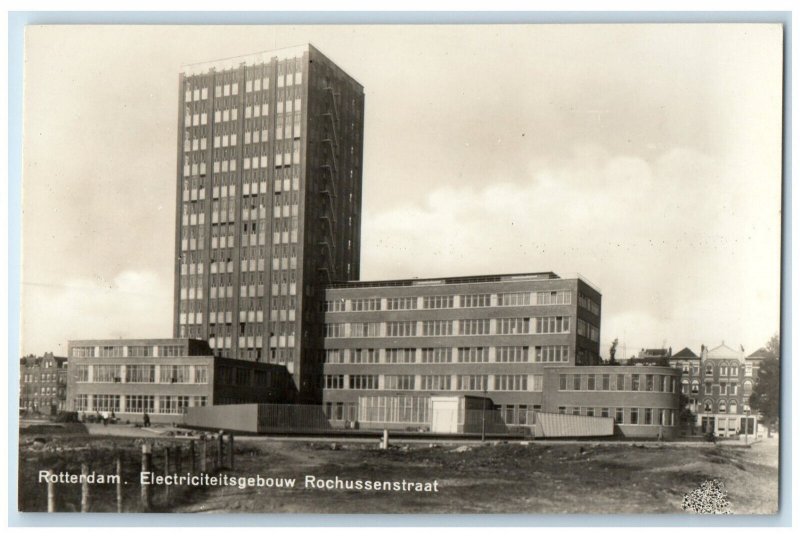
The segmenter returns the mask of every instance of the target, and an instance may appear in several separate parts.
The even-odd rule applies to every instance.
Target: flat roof
[[[553,272],[547,272],[504,274],[431,278],[421,278],[417,277],[408,279],[368,281],[352,281],[336,282],[329,284],[327,288],[337,289],[350,288],[389,287],[418,286],[471,283],[507,282],[520,281],[561,280],[560,276]]]

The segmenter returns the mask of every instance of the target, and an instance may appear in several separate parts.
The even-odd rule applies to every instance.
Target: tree
[[[780,338],[779,333],[775,333],[769,340],[765,346],[765,348],[769,355],[773,358],[780,359]]]
[[[777,423],[779,418],[780,400],[780,367],[778,358],[768,358],[761,363],[758,374],[758,378],[749,399],[749,403],[750,407],[760,413],[768,429],[768,435],[771,435],[772,429]]]
[[[611,365],[616,365],[615,354],[616,356],[616,349],[618,345],[618,340],[616,337],[613,341],[611,346],[609,350],[609,354],[610,358],[609,363]]]

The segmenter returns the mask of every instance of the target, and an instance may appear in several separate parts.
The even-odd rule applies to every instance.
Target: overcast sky
[[[374,279],[549,271],[568,276],[579,273],[603,291],[601,355],[605,356],[615,336],[630,355],[642,347],[728,345],[754,351],[779,329],[782,38],[780,26],[688,25],[167,27],[29,27],[26,38],[23,209],[22,353],[65,352],[68,338],[168,337],[171,333],[174,239],[178,81],[180,65],[310,42],[364,85],[366,97],[361,277]]]

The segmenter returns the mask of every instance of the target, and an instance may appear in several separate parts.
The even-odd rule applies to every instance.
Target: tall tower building
[[[216,355],[283,365],[290,371],[303,400],[319,401],[324,335],[323,310],[325,287],[329,282],[359,279],[364,93],[361,85],[311,45],[302,46],[186,66],[180,76],[174,312],[174,337],[207,339]]]

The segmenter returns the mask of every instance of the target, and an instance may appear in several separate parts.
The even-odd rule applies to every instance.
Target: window
[[[596,376],[593,374],[589,374],[587,377],[587,390],[592,391],[596,390]]]
[[[714,373],[714,369],[713,365],[709,363],[709,364],[706,365],[705,370],[705,375],[709,376],[713,376]]]
[[[527,375],[495,375],[494,382],[494,390],[499,391],[526,391],[528,387],[527,380]]]
[[[415,379],[414,375],[386,375],[384,380],[385,384],[384,389],[389,390],[414,390],[415,386]]]
[[[423,322],[423,336],[447,336],[452,335],[453,325],[451,320],[428,320]]]
[[[390,348],[386,350],[386,363],[415,363],[415,348]]]
[[[498,334],[508,335],[519,334],[528,334],[529,332],[530,318],[502,318],[497,320],[498,322]]]
[[[126,383],[155,383],[155,365],[127,365],[126,370]]]
[[[572,386],[573,390],[577,391],[581,390],[581,376],[579,375],[573,375],[573,382]]]
[[[569,362],[569,346],[536,346],[535,349],[534,362]]]
[[[416,321],[391,321],[386,323],[387,329],[387,336],[392,337],[397,337],[416,336]]]
[[[645,376],[645,390],[648,391],[654,391],[654,377],[652,374],[648,374],[646,375]]]
[[[502,346],[496,348],[496,361],[504,363],[515,362],[528,362],[529,356],[527,346]]]
[[[345,336],[344,323],[330,323],[326,325],[326,332],[325,336],[328,338],[340,338]]]
[[[699,383],[697,380],[693,380],[691,384],[691,393],[694,394],[698,394],[699,392]]]
[[[76,382],[89,382],[89,365],[78,365],[76,368]]]
[[[94,357],[95,353],[95,347],[75,347],[70,350],[71,356],[77,358],[87,358]]]
[[[601,390],[606,391],[610,390],[610,374],[602,374],[601,379]]]
[[[454,296],[424,296],[423,299],[423,309],[434,309],[453,308],[454,300]]]
[[[340,389],[344,388],[344,375],[339,374],[337,375],[325,375],[324,378],[324,385],[323,385],[325,389]]]
[[[652,424],[653,414],[652,412],[653,410],[647,407],[644,411],[644,425],[648,425]]]
[[[369,375],[360,374],[356,375],[350,375],[350,388],[360,390],[373,390],[378,388],[378,375]]]
[[[186,365],[161,365],[160,370],[160,383],[190,383],[190,366]]]
[[[353,299],[351,302],[352,307],[352,311],[377,311],[381,310],[381,300],[378,298],[370,298],[368,299]]]
[[[351,352],[351,363],[360,364],[373,364],[378,363],[378,354],[376,350],[371,348],[369,349],[362,349],[353,349]]]
[[[152,346],[128,346],[128,356],[135,357],[151,357],[153,354],[153,350]]]
[[[203,384],[208,383],[208,367],[204,365],[197,365],[194,367],[195,373],[194,383],[199,384]]]
[[[94,371],[93,382],[98,383],[112,383],[121,381],[121,365],[94,365]]]
[[[718,409],[719,413],[726,413],[727,411],[727,402],[724,400],[720,400],[718,404]]]
[[[103,358],[114,357],[123,357],[123,346],[99,346],[99,357]]]
[[[490,294],[471,294],[467,295],[460,295],[460,306],[463,308],[470,308],[487,307],[491,305],[490,298]]]
[[[536,305],[566,305],[571,304],[571,299],[572,293],[568,290],[563,290],[559,291],[537,292],[536,297]]]
[[[526,292],[519,293],[498,293],[498,306],[523,306],[530,305],[530,293]]]
[[[462,335],[482,335],[489,334],[490,322],[488,319],[473,319],[469,320],[459,320],[459,333]]]
[[[395,298],[391,298],[387,299],[387,310],[407,310],[416,309],[417,300],[416,297],[399,297]]]
[[[155,397],[151,395],[150,396],[136,395],[126,395],[125,398],[126,408],[126,412],[133,413],[154,413],[154,403]]]
[[[365,322],[363,323],[352,323],[350,329],[351,327],[350,337],[375,337],[380,336],[380,322]]]
[[[578,297],[578,303],[581,308],[588,310],[594,314],[598,316],[600,315],[600,308],[599,304],[592,299],[585,295],[579,292]]]
[[[632,374],[631,377],[631,390],[634,391],[639,391],[640,389],[640,374]]]
[[[561,391],[567,390],[567,375],[565,374],[560,374],[559,377],[559,390],[563,390]]]
[[[615,420],[617,424],[623,424],[624,422],[624,409],[622,408],[616,408],[615,411]]]
[[[181,356],[185,354],[183,346],[177,345],[165,345],[163,346],[158,346],[158,353],[159,357],[177,357]]]
[[[422,348],[422,363],[448,363],[452,362],[452,348],[446,347],[440,347],[436,348]]]
[[[565,316],[553,316],[549,317],[538,317],[534,318],[535,333],[539,334],[560,333],[569,332],[570,328],[569,317]]]
[[[421,390],[451,390],[451,376],[447,375],[423,375],[421,378]]]
[[[88,396],[84,394],[76,396],[75,400],[75,411],[84,411],[88,410]]]
[[[207,404],[207,397],[205,396],[194,396],[193,401],[193,406],[196,407],[205,407]]]
[[[458,385],[457,390],[461,390],[480,391],[487,390],[488,386],[488,375],[459,375],[457,378]]]
[[[325,301],[324,306],[324,312],[344,312],[345,310],[346,303],[344,299],[337,299],[333,300]]]
[[[345,363],[345,349],[334,349],[332,350],[326,350],[325,355],[325,362],[330,363],[336,364],[340,364]]]
[[[483,363],[488,362],[489,354],[488,352],[489,348],[485,347],[462,347],[458,349],[458,362],[463,363]]]
[[[93,405],[95,411],[120,412],[120,395],[114,395],[96,394],[93,398],[94,406]]]
[[[630,423],[635,425],[639,424],[639,412],[638,408],[632,408],[630,412]]]

